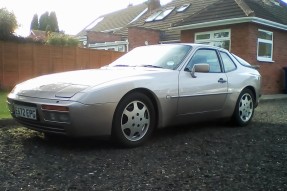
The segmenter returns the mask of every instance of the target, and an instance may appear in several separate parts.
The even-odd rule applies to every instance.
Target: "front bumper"
[[[93,136],[110,136],[112,127],[113,116],[117,103],[111,103],[88,105],[83,104],[78,102],[64,100],[59,100],[41,99],[21,96],[17,96],[9,95],[7,101],[8,106],[12,116],[18,122],[27,128],[35,130],[41,132],[60,134],[74,137]],[[70,111],[67,113],[69,120],[65,122],[47,120],[47,111],[44,111],[41,106],[44,105],[54,105],[68,107]],[[14,107],[15,104],[30,107],[36,108],[37,114],[36,120],[23,118],[21,117],[16,117]],[[57,114],[57,112],[53,112]]]

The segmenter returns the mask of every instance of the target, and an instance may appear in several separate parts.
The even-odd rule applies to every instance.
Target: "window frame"
[[[273,52],[274,46],[273,48],[274,42],[274,33],[271,31],[264,30],[260,29],[258,29],[257,47],[257,59],[258,61],[267,62],[274,62],[273,59]],[[269,57],[259,56],[260,44],[261,43],[267,44],[271,45],[271,50],[270,55],[271,55],[269,59]],[[271,35],[272,40],[271,40],[260,38],[259,34],[260,32],[264,32],[268,34],[272,34]]]
[[[187,63],[184,68],[184,71],[186,71],[190,72],[190,61],[191,63],[193,58],[194,60],[194,56],[195,58],[197,52],[200,51],[214,51],[215,54],[218,61],[219,66],[220,70],[219,72],[209,71],[209,73],[222,73],[226,72],[224,70],[223,64],[221,60],[221,56],[219,54],[218,50],[211,48],[198,48],[193,54],[191,58],[190,57]],[[193,63],[191,68],[195,65]],[[207,62],[207,64],[211,65],[210,64],[210,63]]]
[[[145,22],[147,22],[160,21],[164,19],[169,15],[172,13],[175,8],[174,6],[172,7],[168,7],[164,9],[160,10],[159,10],[155,12],[146,19],[145,18]]]
[[[171,15],[171,12],[176,8],[174,7],[169,7],[163,10],[162,11],[159,15],[158,14],[156,18],[154,18],[154,21],[160,21],[167,17],[170,13]]]
[[[178,8],[177,8],[176,12],[179,13],[181,13],[185,11],[190,7],[191,3],[187,3],[182,5]]]
[[[146,19],[145,18],[145,22],[151,22],[155,20],[161,13],[162,15],[163,10],[160,10],[155,12]]]
[[[222,29],[224,30],[219,30],[203,32],[195,33],[194,38],[195,43],[202,44],[207,44],[211,45],[216,46],[215,43],[218,42],[225,41],[229,41],[229,47],[228,51],[230,51],[231,47],[231,29]],[[228,32],[228,37],[224,37],[216,38],[213,36],[217,33],[221,33],[222,32]],[[209,35],[209,39],[200,39],[199,38],[199,41],[197,37],[200,35]]]
[[[227,73],[237,70],[237,66],[234,62],[234,61],[230,55],[226,52],[220,50],[218,51],[219,53],[222,64],[222,68],[223,67],[225,73]],[[224,60],[222,54],[225,54],[230,60],[233,64],[234,68],[232,70],[228,70],[227,72],[224,62]]]

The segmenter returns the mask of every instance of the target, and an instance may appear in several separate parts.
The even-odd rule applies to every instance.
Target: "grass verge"
[[[6,92],[0,91],[0,119],[4,119],[11,118],[11,116],[8,109],[6,101],[8,93],[9,92]]]

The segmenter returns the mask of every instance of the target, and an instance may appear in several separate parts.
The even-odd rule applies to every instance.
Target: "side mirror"
[[[209,64],[199,63],[201,64],[195,64],[192,69],[191,71],[191,75],[194,79],[195,77],[196,79],[195,72],[204,73],[208,73],[210,69],[210,68]]]

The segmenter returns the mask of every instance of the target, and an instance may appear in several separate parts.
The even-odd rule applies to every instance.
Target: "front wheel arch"
[[[151,101],[154,107],[155,111],[156,123],[155,128],[157,128],[159,126],[159,122],[161,118],[160,113],[161,113],[160,111],[161,109],[159,105],[160,105],[158,100],[157,100],[156,96],[151,90],[143,88],[136,88],[138,89],[134,89],[128,92],[122,97],[118,103],[119,104],[125,97],[126,96],[128,95],[136,92],[141,93],[148,97]],[[114,117],[113,118],[114,120]]]
[[[114,141],[122,146],[127,147],[134,147],[139,146],[143,144],[148,140],[156,126],[156,111],[153,103],[151,99],[145,94],[141,92],[137,91],[132,91],[125,95],[119,102],[117,106],[113,117],[112,130],[111,134],[113,141]]]

